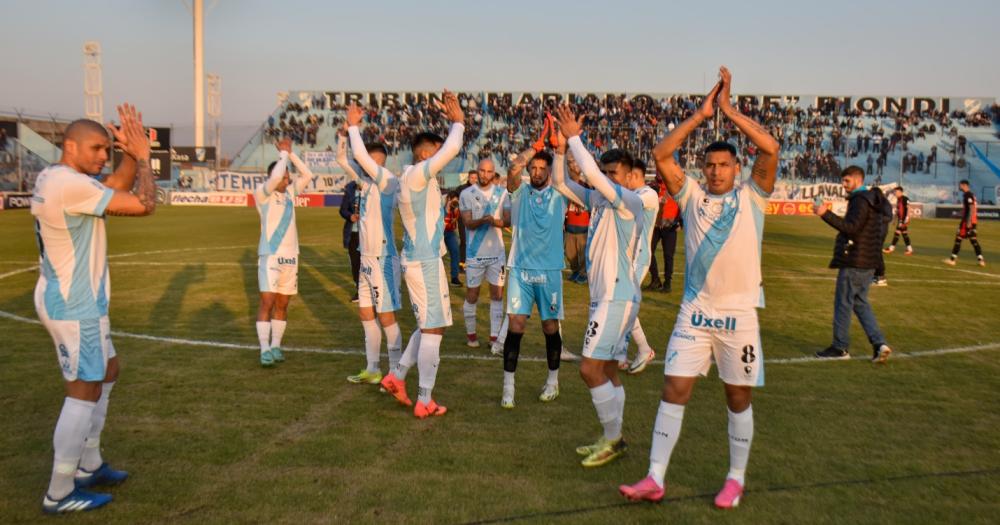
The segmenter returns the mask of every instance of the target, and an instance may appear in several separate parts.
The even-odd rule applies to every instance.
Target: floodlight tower
[[[96,41],[86,41],[83,46],[84,64],[84,80],[85,114],[86,118],[103,123],[103,92],[102,81],[101,50],[100,43]]]
[[[211,117],[215,132],[215,138],[214,143],[216,150],[216,166],[217,170],[221,156],[221,76],[214,74],[210,74],[206,76],[208,92],[207,107],[207,113]]]
[[[193,44],[194,58],[194,132],[195,147],[204,147],[204,73],[203,40],[203,18],[204,12],[203,0],[192,0],[194,43]]]

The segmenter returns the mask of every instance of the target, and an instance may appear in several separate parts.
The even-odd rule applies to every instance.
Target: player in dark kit
[[[956,265],[958,254],[960,250],[962,239],[968,239],[972,245],[976,254],[979,265],[985,267],[986,264],[982,254],[982,250],[977,240],[976,232],[977,220],[977,202],[975,196],[970,190],[970,186],[968,180],[960,180],[959,187],[963,193],[962,201],[963,203],[963,213],[961,222],[957,231],[953,248],[950,258],[943,261],[944,263],[952,266]]]
[[[905,255],[912,255],[913,251],[908,231],[908,226],[910,218],[908,207],[909,199],[904,195],[904,191],[901,186],[897,186],[894,190],[896,201],[896,213],[897,223],[892,241],[889,247],[886,248],[882,251],[887,254],[891,253],[895,250],[895,246],[901,236],[906,246]]]

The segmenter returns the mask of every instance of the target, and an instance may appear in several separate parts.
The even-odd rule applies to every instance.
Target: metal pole
[[[194,119],[195,147],[204,147],[204,74],[203,51],[203,0],[193,0],[194,62]]]

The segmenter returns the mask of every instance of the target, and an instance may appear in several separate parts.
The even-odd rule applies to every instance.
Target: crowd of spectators
[[[740,110],[769,129],[782,146],[781,176],[807,182],[838,181],[841,168],[847,164],[867,165],[870,173],[882,174],[890,155],[898,156],[904,171],[929,173],[938,159],[936,144],[942,144],[952,165],[964,164],[967,139],[958,133],[958,126],[971,127],[990,126],[995,115],[1000,115],[1000,105],[968,114],[963,111],[861,112],[832,101],[820,107],[801,108],[795,105],[764,105],[758,98],[740,101]],[[594,152],[623,147],[651,165],[650,153],[658,140],[697,110],[701,95],[673,96],[657,99],[639,97],[632,99],[623,96],[578,96],[570,101],[578,115],[585,115],[583,141]],[[479,158],[493,157],[501,168],[507,168],[512,157],[535,142],[542,132],[546,113],[553,111],[556,101],[530,97],[515,105],[509,98],[494,98],[484,101],[482,93],[460,97],[467,116],[464,154],[473,153]],[[414,133],[425,130],[446,134],[446,121],[437,107],[426,100],[369,108],[362,134],[366,141],[376,140],[385,144],[391,155],[406,149]],[[289,136],[294,142],[316,148],[320,128],[342,126],[344,107],[335,103],[329,106],[324,96],[314,96],[310,101],[286,103],[276,118],[270,116],[264,133],[271,142]],[[712,121],[695,131],[678,153],[681,166],[694,170],[701,164],[700,152],[710,141],[727,140],[737,145],[742,165],[748,165],[755,155],[754,147],[725,119],[718,130]],[[932,143],[931,154],[911,151],[917,141]]]

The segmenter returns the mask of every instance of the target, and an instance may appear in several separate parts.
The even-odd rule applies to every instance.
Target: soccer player
[[[382,378],[380,367],[380,353],[383,330],[387,345],[390,371],[395,368],[401,356],[402,336],[394,314],[401,308],[400,287],[401,272],[393,225],[393,212],[397,204],[399,185],[396,177],[382,169],[388,155],[382,143],[364,144],[357,127],[361,123],[362,111],[355,103],[347,108],[347,130],[341,130],[337,144],[337,162],[360,187],[359,231],[361,262],[358,287],[359,311],[365,338],[366,368],[358,373],[347,378],[349,382],[357,384],[379,384]],[[352,148],[364,148],[374,165],[368,168],[382,176],[370,177],[364,167],[360,174],[348,163],[346,139],[349,134]],[[351,126],[355,129],[353,135],[349,130]]]
[[[150,143],[142,124],[141,114],[131,105],[118,106],[120,127],[110,126],[116,145],[126,153],[117,170],[102,181],[96,179],[105,165],[111,145],[106,128],[91,120],[76,120],[66,127],[61,161],[43,170],[36,180],[31,205],[40,257],[40,271],[34,295],[35,305],[40,321],[52,337],[63,376],[66,396],[53,436],[54,458],[50,482],[42,504],[45,513],[64,513],[96,509],[110,503],[112,495],[83,490],[94,486],[119,484],[127,479],[129,473],[113,469],[100,455],[100,438],[106,419],[110,394],[119,374],[119,361],[112,343],[108,313],[110,293],[105,215],[144,216],[154,213],[156,188],[150,164]]]
[[[415,164],[406,167],[399,181],[398,207],[404,229],[402,260],[403,272],[418,328],[411,337],[397,366],[382,379],[381,385],[404,405],[414,407],[414,415],[419,418],[445,415],[447,408],[433,401],[432,392],[436,379],[441,341],[446,327],[452,324],[447,275],[441,258],[445,252],[442,197],[436,175],[458,154],[462,146],[464,127],[464,114],[455,95],[445,89],[443,109],[445,115],[452,124],[446,140],[431,132],[418,133],[411,141],[411,150]],[[368,175],[376,180],[386,176],[385,170],[371,160],[365,148],[352,143],[355,158]],[[405,375],[414,364],[418,365],[419,375],[418,402],[413,405],[405,390]],[[350,126],[349,131],[353,139],[358,132],[357,126]]]
[[[536,305],[545,339],[548,375],[539,397],[541,402],[551,402],[559,396],[558,374],[561,361],[562,341],[558,323],[563,316],[562,270],[564,266],[563,250],[563,222],[568,200],[551,185],[553,157],[543,150],[544,142],[519,154],[510,167],[507,181],[511,204],[510,221],[513,228],[510,253],[508,258],[509,278],[507,294],[507,332],[503,337],[504,374],[501,407],[510,409],[515,407],[515,378],[521,343],[528,318]]]
[[[904,190],[900,185],[893,189],[896,200],[896,216],[897,222],[893,238],[890,246],[884,249],[884,253],[888,254],[893,252],[898,241],[901,235],[906,246],[905,255],[912,255],[913,251],[908,231],[908,226],[910,219],[908,207],[909,198],[904,195]]]
[[[635,323],[640,296],[635,263],[638,253],[644,212],[642,199],[632,189],[642,184],[642,178],[634,173],[632,156],[621,150],[610,150],[602,155],[600,168],[580,138],[583,116],[578,120],[566,104],[558,109],[558,125],[581,172],[582,178],[594,188],[588,189],[571,181],[563,180],[561,170],[555,177],[557,188],[573,195],[591,211],[591,221],[588,234],[587,258],[590,305],[589,319],[583,346],[580,373],[591,394],[598,418],[603,427],[603,435],[595,444],[578,447],[576,452],[585,456],[581,463],[585,467],[603,466],[628,450],[622,432],[625,391],[618,376],[620,352],[625,349],[625,337]]]
[[[960,250],[962,239],[968,239],[975,251],[979,266],[985,267],[986,263],[983,257],[981,248],[977,240],[976,230],[977,222],[977,201],[975,196],[970,190],[970,185],[968,180],[961,180],[959,186],[963,194],[963,215],[955,239],[952,252],[950,258],[943,261],[944,263],[952,266],[956,265],[958,254]]]
[[[764,307],[760,268],[762,235],[766,200],[774,188],[780,147],[768,131],[730,105],[731,73],[724,67],[720,69],[721,81],[711,90],[698,110],[663,139],[653,151],[656,165],[679,206],[685,226],[686,273],[683,299],[667,349],[663,392],[653,431],[648,477],[632,485],[621,485],[619,491],[630,500],[660,501],[664,495],[664,474],[681,429],[683,414],[698,376],[706,375],[714,358],[725,389],[729,422],[730,468],[723,487],[714,500],[717,507],[734,508],[742,496],[753,433],[751,387],[764,385],[763,361],[756,308]],[[740,171],[735,147],[720,141],[706,146],[703,169],[704,185],[684,175],[673,154],[699,124],[713,117],[716,98],[721,111],[759,150],[748,180],[735,184],[735,178]]]
[[[632,176],[625,187],[635,192],[640,198],[642,202],[643,212],[641,217],[642,223],[642,231],[635,261],[637,266],[636,270],[637,282],[641,285],[650,270],[650,264],[653,257],[653,250],[652,239],[658,214],[660,210],[660,199],[656,191],[645,183],[646,163],[636,158],[633,162]],[[627,372],[630,376],[642,373],[655,356],[655,352],[649,344],[637,316],[628,336],[623,343],[624,347],[617,352],[619,356],[627,366]],[[627,348],[629,339],[636,343],[638,351],[636,358],[630,362],[627,359]]]
[[[483,278],[490,284],[490,343],[496,342],[503,318],[503,308],[502,297],[504,281],[505,250],[503,238],[503,228],[511,223],[507,189],[494,184],[496,176],[494,164],[491,159],[482,159],[477,167],[477,182],[460,193],[459,207],[466,233],[465,269],[467,290],[463,310],[468,346],[474,348],[480,347],[476,332],[476,307]]]
[[[256,326],[260,347],[260,362],[263,367],[270,367],[285,360],[280,346],[287,324],[287,308],[291,296],[297,294],[297,278],[299,247],[294,209],[296,199],[314,178],[313,174],[291,149],[291,140],[287,138],[275,145],[279,151],[279,160],[269,165],[269,178],[256,189],[254,195],[261,222],[261,234],[258,250],[258,275],[260,298]],[[290,159],[300,173],[293,183],[287,168]]]

